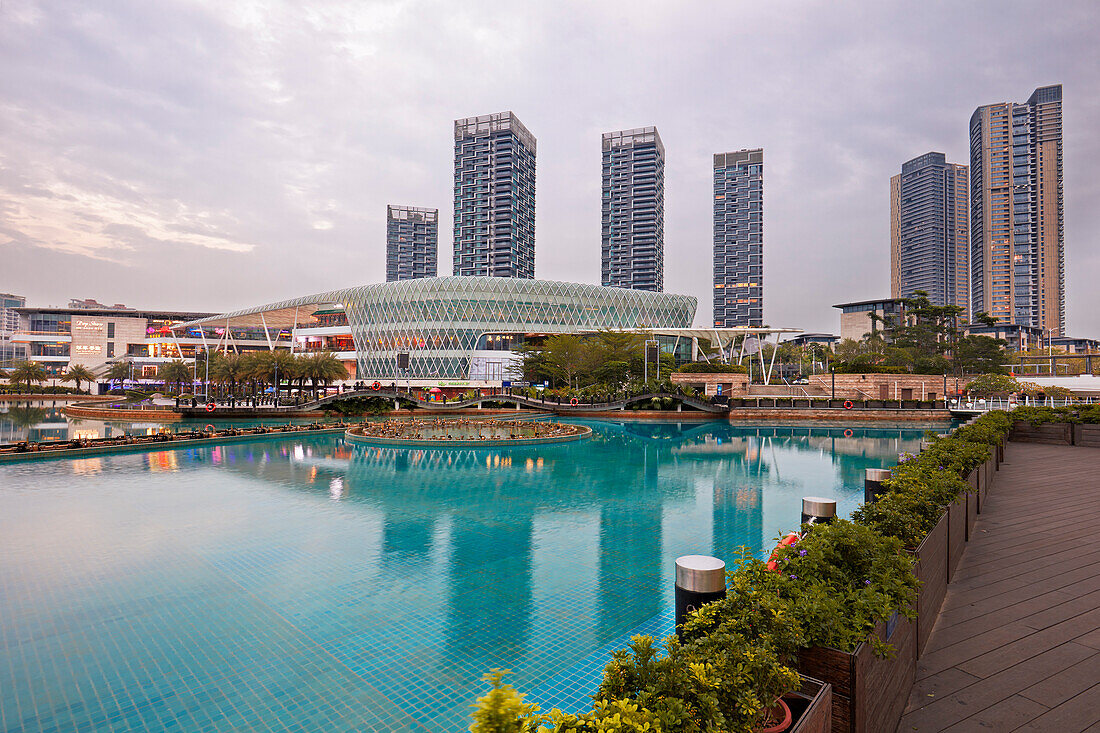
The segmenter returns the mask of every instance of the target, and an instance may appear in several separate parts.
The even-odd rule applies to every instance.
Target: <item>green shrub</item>
[[[682,645],[672,636],[664,641],[665,655],[658,654],[651,637],[633,637],[630,649],[617,651],[608,665],[597,696],[604,700],[629,700],[653,714],[661,730],[670,733],[702,733],[709,731],[753,732],[778,697],[799,687],[798,673],[781,663],[774,651],[756,645],[738,634],[712,633],[693,643]]]
[[[685,642],[700,642],[710,634],[732,634],[755,640],[757,644],[769,648],[785,663],[791,661],[798,649],[806,645],[806,636],[799,615],[788,600],[780,595],[783,576],[767,569],[765,563],[753,557],[746,548],[742,547],[734,570],[727,575],[727,597],[705,605],[690,616],[682,626],[681,634]]]
[[[675,370],[676,373],[697,373],[720,374],[747,374],[748,368],[743,365],[728,364],[701,362],[690,362],[682,365]]]
[[[909,618],[915,615],[912,605],[916,598],[917,581],[912,571],[912,559],[903,549],[902,542],[896,538],[879,535],[868,527],[842,518],[828,524],[816,526],[797,544],[777,550],[776,555],[784,581],[779,587],[779,595],[791,602],[803,623],[808,644],[829,647],[851,652],[871,634],[877,621],[889,619],[896,610]],[[876,654],[887,655],[893,650],[875,637],[870,637]]]
[[[974,378],[965,385],[965,391],[976,397],[1003,397],[1021,390],[1020,384],[1012,376],[1000,374],[983,374]]]
[[[900,463],[892,470],[890,479],[884,482],[885,493],[874,503],[861,505],[853,514],[853,520],[884,536],[896,538],[910,549],[915,549],[936,524],[948,505],[960,495],[973,489],[963,478],[990,457],[993,446],[1003,441],[1011,426],[1012,418],[1002,411],[991,411],[968,425],[959,428],[949,437],[929,436],[933,444],[918,455]]]
[[[494,669],[482,676],[482,680],[490,682],[491,688],[485,696],[479,698],[474,705],[473,722],[469,730],[473,733],[537,733],[540,725],[546,720],[546,716],[538,715],[539,706],[524,702],[524,695],[515,690],[512,686],[502,682],[504,675],[509,674],[510,670]]]
[[[1067,423],[1076,424],[1082,422],[1077,409],[1072,407],[1060,407],[1056,408],[1039,406],[1023,406],[1015,409],[1011,414],[1011,420],[1026,422],[1036,427],[1044,424],[1055,423]]]
[[[901,366],[878,365],[874,364],[834,362],[832,371],[839,374],[855,374],[866,373],[889,374],[898,374],[921,373],[919,372],[911,372],[908,368]]]

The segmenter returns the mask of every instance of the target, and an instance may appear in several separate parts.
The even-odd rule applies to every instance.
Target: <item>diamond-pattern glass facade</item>
[[[211,320],[228,322],[266,312],[302,309],[325,303],[343,304],[356,346],[359,379],[393,379],[398,352],[410,353],[409,371],[401,378],[470,379],[471,358],[482,336],[488,333],[550,334],[609,329],[655,328],[690,328],[698,305],[696,297],[553,281],[497,277],[456,276],[387,282],[328,292],[222,315]]]

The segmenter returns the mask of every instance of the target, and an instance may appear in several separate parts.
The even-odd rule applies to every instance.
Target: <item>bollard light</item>
[[[832,499],[817,497],[804,497],[802,500],[802,510],[801,519],[802,523],[813,521],[813,523],[827,523],[833,521],[836,516],[836,501]]]
[[[867,468],[865,474],[865,492],[864,501],[869,504],[875,502],[879,495],[885,492],[882,483],[891,477],[891,471],[888,469]]]
[[[725,563],[718,558],[700,555],[687,555],[675,559],[675,621],[677,629],[682,625],[688,614],[705,604],[726,597],[726,582]]]

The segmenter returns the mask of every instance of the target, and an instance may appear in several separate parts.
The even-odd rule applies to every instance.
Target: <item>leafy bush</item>
[[[728,364],[701,362],[690,362],[682,365],[675,370],[676,373],[741,374],[747,374],[748,368],[743,365]]]
[[[1080,422],[1077,410],[1071,407],[1063,407],[1057,408],[1038,406],[1023,406],[1015,409],[1011,414],[1012,420],[1028,423],[1036,427],[1044,424],[1057,423],[1070,423],[1075,424]]]
[[[1087,424],[1100,424],[1100,404],[1082,407],[1078,410],[1078,416],[1082,423]]]
[[[920,373],[922,372],[912,372],[907,368],[903,366],[897,366],[874,364],[858,362],[835,362],[833,366],[833,372],[840,374],[854,374],[867,373],[890,374],[899,374]],[[940,371],[935,373],[941,374],[944,372]]]
[[[1000,374],[984,374],[974,378],[965,385],[965,390],[973,396],[986,398],[993,397],[1003,397],[1020,391],[1020,385],[1012,376]]]
[[[799,648],[806,646],[806,635],[798,612],[780,593],[783,576],[767,569],[765,564],[751,555],[747,549],[742,547],[734,570],[727,575],[727,597],[705,605],[690,616],[682,626],[682,638],[687,642],[700,641],[709,634],[733,634],[748,638],[774,651],[782,662],[789,662]]]
[[[660,730],[670,733],[702,733],[715,730],[749,733],[756,729],[778,697],[799,687],[798,672],[783,665],[773,650],[758,646],[735,633],[711,633],[690,644],[680,645],[675,636],[665,639],[665,656],[658,655],[651,637],[633,637],[630,650],[617,650],[607,668],[597,696],[604,700],[628,700],[653,714]]]
[[[490,682],[491,689],[485,696],[478,698],[473,715],[474,721],[469,730],[473,733],[537,733],[539,726],[546,718],[537,714],[540,708],[536,705],[528,704],[523,701],[525,696],[517,691],[511,686],[502,682],[504,675],[509,674],[510,670],[494,669],[482,676],[482,680]]]
[[[779,594],[793,604],[804,626],[808,644],[852,651],[871,634],[877,621],[888,619],[896,610],[909,617],[916,615],[912,605],[916,598],[917,581],[912,571],[912,558],[903,551],[902,542],[896,538],[879,535],[868,527],[843,519],[838,519],[829,524],[816,526],[798,543],[778,550],[776,554],[785,582],[780,585]],[[887,655],[893,650],[875,637],[870,637],[876,654]]]
[[[873,504],[864,504],[853,513],[853,519],[882,535],[899,539],[908,549],[915,549],[933,528],[948,505],[972,487],[962,478],[991,456],[991,447],[1003,441],[1011,426],[1012,418],[1004,412],[992,410],[970,424],[959,428],[949,437],[929,436],[933,444],[917,456],[898,464],[891,472],[891,478],[884,482],[885,493]]]

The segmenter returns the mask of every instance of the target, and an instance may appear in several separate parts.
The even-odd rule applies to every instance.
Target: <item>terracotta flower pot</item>
[[[787,730],[791,724],[792,720],[791,710],[782,698],[776,700],[774,705],[768,710],[768,717],[763,727],[757,729],[757,733],[780,733]]]

